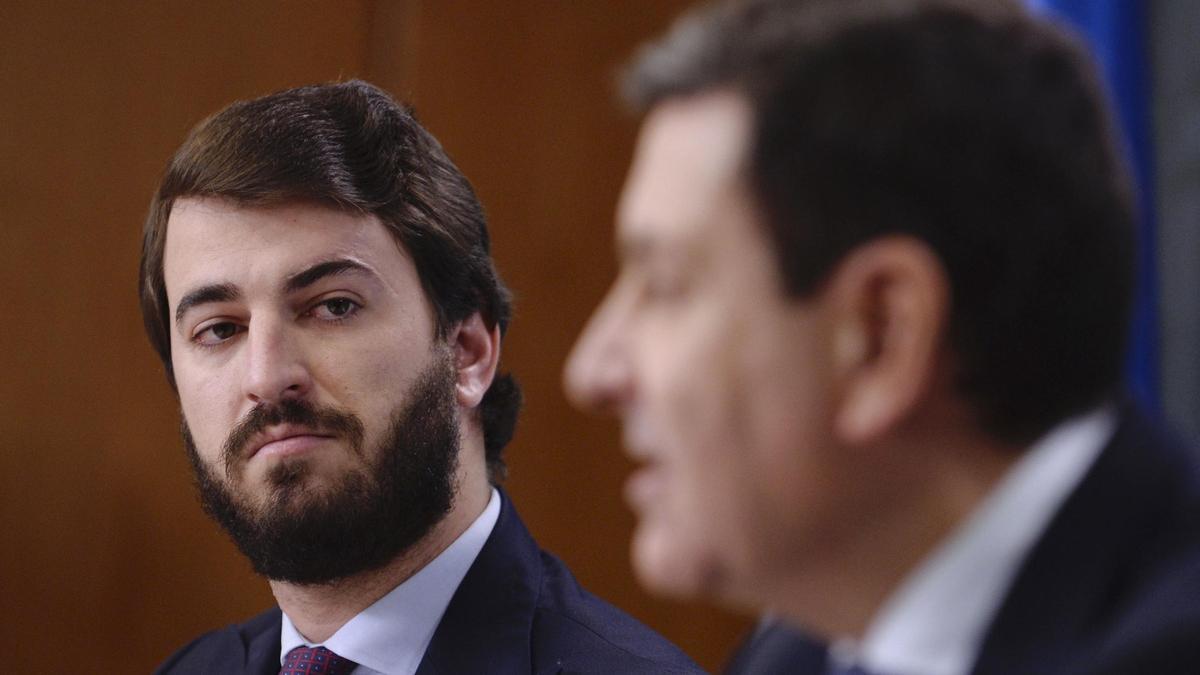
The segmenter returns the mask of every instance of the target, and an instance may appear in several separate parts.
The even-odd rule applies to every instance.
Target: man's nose
[[[629,352],[628,303],[619,287],[614,286],[592,316],[573,348],[564,369],[564,388],[572,403],[579,409],[617,413],[632,391],[633,375]]]
[[[302,345],[281,321],[263,319],[251,322],[247,330],[246,349],[243,377],[243,388],[245,396],[255,404],[277,402],[286,398],[302,398],[307,395],[311,387],[311,376]]]

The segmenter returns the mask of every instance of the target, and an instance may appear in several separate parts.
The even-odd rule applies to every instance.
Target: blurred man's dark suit
[[[985,636],[971,675],[1056,674],[1134,675],[1144,673],[1188,673],[1200,671],[1200,551],[1200,452],[1169,437],[1127,405],[1115,434],[1077,488],[1059,510],[1023,565]],[[823,675],[829,669],[824,646],[799,632],[773,622],[757,630],[731,661],[727,673],[741,675]]]

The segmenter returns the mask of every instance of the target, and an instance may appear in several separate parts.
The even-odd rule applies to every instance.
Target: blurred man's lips
[[[625,498],[631,508],[640,513],[649,509],[660,500],[666,484],[666,476],[663,466],[656,462],[650,461],[637,468],[628,478],[625,485]]]
[[[655,503],[661,500],[666,483],[666,471],[654,440],[656,436],[641,414],[627,414],[622,418],[623,444],[626,456],[638,464],[637,468],[627,479],[624,492],[627,503],[636,512],[641,514],[652,508]]]
[[[311,449],[329,440],[332,436],[317,433],[311,430],[289,429],[279,429],[260,437],[256,440],[248,457],[279,457],[302,453]]]

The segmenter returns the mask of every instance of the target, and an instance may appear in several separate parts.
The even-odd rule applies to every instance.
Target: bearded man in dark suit
[[[279,604],[255,619],[202,636],[166,660],[160,673],[325,673],[402,675],[448,673],[698,672],[685,655],[637,621],[580,588],[562,562],[537,547],[500,485],[505,469],[502,452],[512,435],[521,398],[515,380],[498,372],[502,336],[510,318],[510,295],[494,268],[483,211],[467,179],[408,110],[368,83],[354,81],[294,89],[232,105],[201,123],[174,155],[151,206],[142,247],[141,294],[144,322],[181,404],[184,440],[204,505],[269,584]]]

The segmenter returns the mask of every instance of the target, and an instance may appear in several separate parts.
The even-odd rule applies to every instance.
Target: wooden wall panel
[[[0,8],[0,284],[0,464],[0,606],[0,649],[11,672],[146,673],[172,650],[203,631],[252,614],[272,601],[265,585],[199,511],[178,437],[176,406],[141,329],[136,286],[141,224],[148,201],[168,157],[196,121],[232,100],[303,83],[359,74],[366,57],[368,6],[360,2],[53,2],[8,0]]]
[[[745,623],[709,609],[654,601],[637,588],[628,566],[628,535],[633,521],[618,496],[626,470],[614,424],[577,415],[562,400],[558,373],[570,344],[613,274],[610,223],[636,126],[612,103],[611,75],[636,42],[659,31],[683,2],[431,1],[423,2],[262,0],[191,3],[8,0],[0,5],[0,312],[0,561],[0,651],[13,672],[146,673],[173,648],[206,629],[245,617],[272,602],[266,586],[198,510],[178,438],[175,405],[141,330],[135,292],[140,225],[151,192],[169,155],[196,120],[231,101],[299,84],[363,75],[414,101],[421,116],[473,180],[491,216],[497,257],[519,299],[517,319],[505,347],[505,363],[522,378],[530,401],[511,451],[511,490],[536,536],[570,564],[586,584],[670,636],[710,668],[717,665]]]

